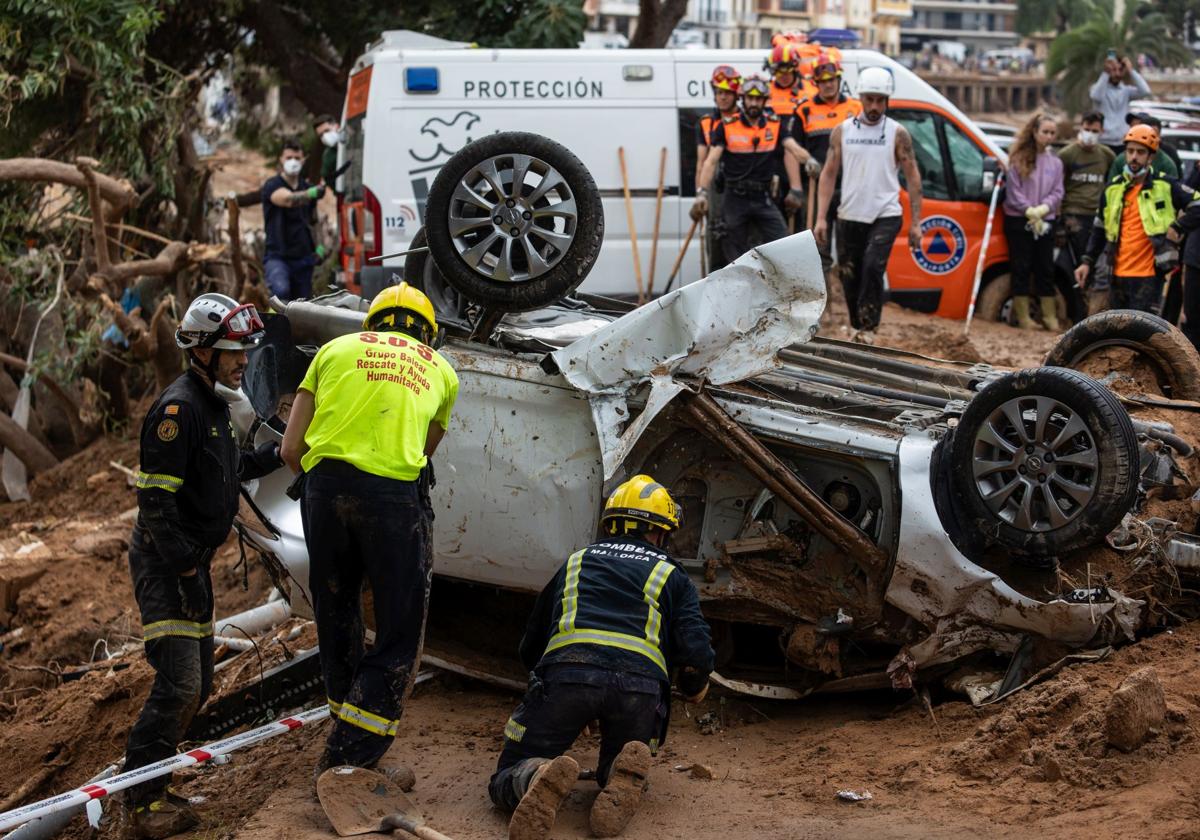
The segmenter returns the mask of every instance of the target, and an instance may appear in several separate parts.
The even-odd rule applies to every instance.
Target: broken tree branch
[[[104,225],[104,210],[97,180],[92,167],[99,166],[99,162],[91,158],[79,157],[75,160],[76,167],[84,178],[92,219],[92,232],[97,263],[100,272],[107,271],[111,265],[108,244],[108,238]]]
[[[0,161],[0,180],[45,181],[59,183],[82,189],[87,189],[87,181],[77,167],[66,163],[40,158],[13,158]],[[137,204],[137,194],[128,182],[95,172],[96,183],[102,197],[116,208],[126,209]]]
[[[106,223],[122,232],[129,232],[164,244],[169,244],[174,241],[166,237],[126,223],[121,222],[114,224],[106,221]],[[62,218],[86,224],[93,224],[93,219],[73,213],[65,213]]]
[[[179,241],[172,241],[162,249],[154,259],[133,261],[112,265],[106,270],[97,271],[93,276],[118,285],[138,276],[165,276],[178,272],[187,261],[189,253],[189,244]]]
[[[31,475],[47,471],[59,463],[58,459],[45,447],[8,415],[0,412],[0,446],[9,451],[23,463]]]
[[[882,596],[882,578],[887,562],[886,554],[866,535],[832,508],[753,435],[733,419],[705,389],[694,395],[681,394],[682,405],[697,429],[731,454],[812,527],[819,534],[843,551],[867,572],[869,591],[876,596]],[[877,611],[883,606],[872,597],[872,609]]]
[[[80,416],[80,406],[54,378],[43,372],[38,372],[37,379],[61,401],[68,414],[76,418]],[[0,363],[12,368],[23,374],[28,371],[29,366],[24,360],[6,353],[0,352]]]
[[[247,276],[241,248],[240,231],[240,209],[236,198],[230,197],[226,199],[232,264],[236,282],[233,298],[240,302],[244,293],[247,280]]]

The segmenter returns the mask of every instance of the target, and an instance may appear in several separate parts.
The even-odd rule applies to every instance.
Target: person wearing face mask
[[[322,146],[321,168],[320,172],[322,184],[330,189],[336,189],[338,146],[340,139],[339,125],[333,117],[327,114],[321,114],[314,119],[313,125],[314,131]]]
[[[1107,174],[1115,156],[1112,150],[1100,142],[1104,120],[1102,113],[1091,111],[1082,116],[1076,140],[1060,150],[1059,157],[1063,167],[1064,191],[1060,213],[1076,267],[1086,249],[1092,223],[1108,178]]]
[[[831,133],[825,163],[820,176],[814,237],[819,248],[827,247],[829,232],[829,211],[841,174],[841,196],[837,211],[837,232],[840,275],[856,342],[871,344],[880,320],[883,300],[883,276],[894,244],[903,224],[899,172],[903,170],[911,211],[907,238],[910,248],[917,250],[921,244],[921,180],[909,131],[886,114],[894,86],[892,75],[885,67],[867,67],[858,72],[857,93],[863,112],[837,125]]]
[[[1150,126],[1138,125],[1129,129],[1125,136],[1126,163],[1123,172],[1109,183],[1103,193],[1083,260],[1075,273],[1077,284],[1084,286],[1097,257],[1107,248],[1113,268],[1109,306],[1157,313],[1164,279],[1179,263],[1179,244],[1187,234],[1200,227],[1200,194],[1176,180],[1162,177],[1150,169],[1150,161],[1159,149],[1159,136]]]
[[[770,186],[781,159],[791,188],[788,198],[789,207],[799,206],[800,189],[799,160],[805,154],[778,116],[765,110],[769,95],[768,81],[756,75],[744,79],[742,86],[743,110],[731,117],[724,117],[711,131],[711,145],[698,179],[696,199],[690,212],[694,220],[707,212],[709,187],[720,163],[724,159],[725,191],[721,208],[725,230],[724,249],[727,260],[732,262],[748,250],[751,225],[756,224],[765,243],[789,235],[782,213],[770,197]]]
[[[272,294],[284,301],[311,297],[313,269],[317,262],[324,257],[324,246],[315,246],[311,227],[312,205],[324,196],[326,189],[324,185],[311,186],[303,176],[304,153],[298,141],[286,140],[280,156],[280,172],[263,185],[261,193],[266,239],[264,262],[265,280]]]
[[[182,317],[174,340],[188,357],[189,368],[165,389],[148,411],[141,430],[137,495],[138,513],[130,540],[129,565],[141,621],[146,658],[155,672],[154,683],[128,739],[125,768],[128,772],[173,756],[179,741],[211,690],[213,673],[213,597],[210,560],[227,537],[238,509],[240,482],[260,478],[282,466],[278,443],[268,442],[251,451],[240,449],[225,399],[216,391],[217,385],[239,389],[250,350],[263,336],[263,323],[253,305],[241,305],[225,295],[210,293],[195,298]],[[169,778],[162,777],[129,788],[125,799],[134,838],[157,840],[189,829],[199,821],[188,800],[168,788]]]
[[[1144,112],[1134,112],[1127,115],[1126,122],[1129,126],[1145,125],[1151,128],[1159,135],[1160,141],[1159,149],[1152,158],[1149,167],[1156,173],[1167,178],[1173,179],[1181,177],[1182,169],[1177,150],[1161,141],[1162,127],[1161,123],[1156,117]],[[1123,171],[1126,159],[1123,149],[1111,164],[1108,174],[1108,181],[1116,177]]]
[[[1019,132],[1010,151],[1008,182],[1003,206],[1004,230],[1008,244],[1013,305],[1019,329],[1032,329],[1035,325],[1030,315],[1031,287],[1039,299],[1042,323],[1047,330],[1058,331],[1059,325],[1056,314],[1056,296],[1053,281],[1053,237],[1051,229],[1064,193],[1063,164],[1049,148],[1057,134],[1057,126],[1053,119],[1039,112]]]

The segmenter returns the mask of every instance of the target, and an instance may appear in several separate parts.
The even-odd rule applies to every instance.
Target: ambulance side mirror
[[[982,188],[985,193],[989,193],[995,186],[998,175],[1001,170],[1001,166],[999,160],[993,157],[985,157],[982,162],[983,175],[982,176]]]

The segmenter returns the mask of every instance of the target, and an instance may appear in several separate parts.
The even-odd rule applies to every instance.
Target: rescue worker
[[[840,62],[833,53],[822,51],[814,61],[812,74],[817,90],[811,98],[802,98],[795,109],[801,144],[809,155],[804,167],[809,180],[808,188],[814,190],[828,152],[830,137],[834,129],[847,119],[861,114],[861,102],[840,92],[843,72]],[[827,239],[820,251],[823,270],[828,272],[833,263],[830,243]],[[830,226],[834,221],[832,213],[839,197],[835,185],[835,194],[830,203],[830,214],[826,220]],[[806,221],[810,227],[816,222],[814,218]]]
[[[264,260],[264,279],[272,294],[285,301],[311,297],[314,266],[326,256],[324,246],[316,245],[311,227],[315,218],[313,205],[325,195],[326,185],[310,185],[302,174],[304,155],[301,145],[295,140],[286,140],[281,151],[279,173],[266,181],[260,191],[266,241]]]
[[[1180,178],[1183,170],[1176,150],[1162,142],[1162,123],[1156,117],[1144,112],[1134,112],[1126,115],[1126,124],[1131,127],[1139,125],[1147,125],[1159,135],[1160,141],[1159,149],[1148,167],[1159,176],[1169,179]],[[1114,178],[1122,173],[1126,161],[1124,152],[1118,153],[1109,168],[1106,181]]]
[[[1151,161],[1159,149],[1159,136],[1149,125],[1136,125],[1125,134],[1125,165],[1122,174],[1111,180],[1103,193],[1082,263],[1075,271],[1076,282],[1082,287],[1101,252],[1107,247],[1113,271],[1110,293],[1110,306],[1157,313],[1165,276],[1180,263],[1178,246],[1184,236],[1200,227],[1200,193],[1186,187],[1180,181],[1162,177],[1151,168]]]
[[[710,84],[713,92],[715,108],[712,112],[701,117],[696,128],[697,160],[695,177],[698,182],[711,142],[711,131],[725,117],[733,118],[737,115],[738,101],[742,78],[736,69],[728,65],[721,65],[714,69]],[[722,247],[723,225],[720,220],[720,196],[724,190],[719,173],[715,187],[710,194],[705,245],[709,253],[709,263],[712,271],[722,267],[726,264]]]
[[[261,339],[264,326],[254,307],[213,292],[197,297],[186,311],[176,333],[176,344],[186,351],[190,368],[165,389],[148,411],[140,434],[140,466],[137,478],[138,513],[129,548],[130,572],[142,623],[146,659],[155,671],[153,686],[128,739],[125,766],[127,772],[173,756],[195,713],[206,700],[213,684],[213,601],[210,559],[229,534],[239,503],[239,481],[261,477],[281,466],[278,443],[267,443],[248,453],[240,450],[226,402],[215,390],[217,383],[237,390],[248,361],[246,351]],[[130,788],[125,799],[135,836],[159,839],[187,830],[199,821],[186,799],[169,790],[169,778],[163,777]]]
[[[770,197],[770,186],[780,160],[784,162],[790,187],[787,203],[792,209],[801,205],[799,161],[805,154],[796,139],[786,134],[779,117],[766,111],[769,90],[766,80],[752,75],[742,83],[742,109],[736,117],[722,119],[712,130],[711,146],[698,180],[696,199],[690,212],[693,219],[701,217],[708,210],[708,190],[719,164],[724,160],[725,193],[722,202],[722,218],[725,231],[724,250],[727,261],[731,262],[751,248],[749,237],[751,224],[756,224],[764,242],[774,241],[789,234],[782,213]]]
[[[678,668],[677,683],[688,702],[701,702],[715,661],[708,626],[701,614],[697,591],[687,574],[666,552],[667,535],[680,526],[680,509],[665,488],[646,475],[638,475],[620,485],[608,499],[600,521],[604,538],[572,555],[540,593],[520,644],[520,657],[530,672],[528,691],[504,728],[504,746],[488,788],[492,803],[511,812],[509,840],[531,840],[548,836],[559,807],[578,779],[579,763],[563,754],[589,722],[599,720],[601,741],[596,778],[602,789],[591,807],[590,826],[595,837],[615,836],[624,829],[639,805],[652,755],[666,738],[672,673]]]
[[[420,290],[403,283],[383,289],[372,301],[361,331],[325,343],[314,357],[295,397],[283,443],[283,458],[294,471],[303,473],[302,518],[309,558],[309,573],[325,688],[334,722],[314,775],[339,764],[374,768],[393,742],[406,699],[418,669],[432,576],[431,510],[425,466],[445,434],[458,390],[458,379],[449,362],[430,346],[439,332],[432,304]],[[375,640],[366,651],[360,594],[365,575],[373,595]]]
[[[793,115],[798,101],[815,93],[815,88],[801,76],[800,71],[807,45],[781,40],[774,45],[768,58],[764,63],[764,67],[771,75],[770,96],[768,106],[781,119]]]
[[[827,247],[829,231],[828,215],[840,173],[841,195],[837,211],[837,230],[840,274],[855,341],[872,344],[883,304],[883,277],[892,248],[903,222],[898,173],[904,171],[911,212],[908,243],[915,252],[921,245],[920,213],[922,200],[921,181],[909,132],[886,114],[893,87],[892,74],[882,67],[867,67],[860,72],[857,92],[863,112],[833,128],[819,186],[817,218],[813,233],[819,247]]]

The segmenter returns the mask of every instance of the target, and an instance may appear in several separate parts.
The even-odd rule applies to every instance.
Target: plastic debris
[[[871,801],[874,797],[870,792],[865,790],[860,793],[855,791],[846,789],[847,790],[839,790],[836,795],[839,800],[851,802]]]

